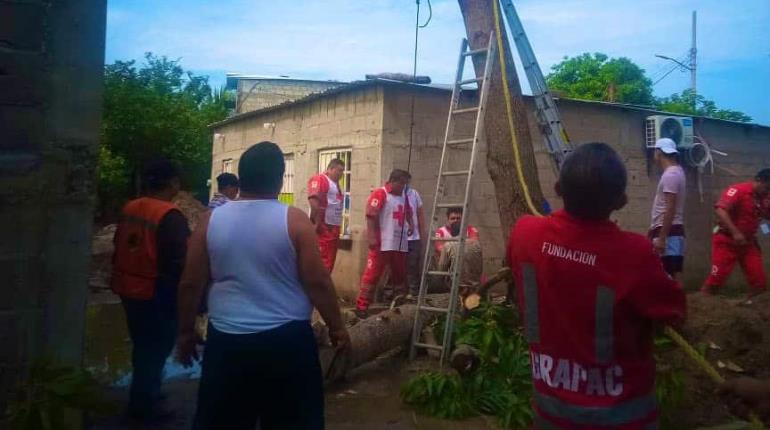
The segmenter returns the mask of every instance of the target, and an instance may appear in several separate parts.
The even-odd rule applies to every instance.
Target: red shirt
[[[324,173],[320,173],[312,177],[308,182],[308,199],[313,197],[317,198],[319,204],[319,208],[323,213],[323,220],[326,224],[336,226],[341,225],[343,208],[344,197],[340,189],[339,185],[333,182]]]
[[[655,363],[653,356],[653,322],[673,323],[683,319],[685,312],[685,295],[680,286],[666,274],[658,257],[644,236],[620,230],[613,222],[579,220],[561,210],[548,217],[523,216],[512,230],[507,249],[507,258],[513,272],[527,339],[529,343],[535,391],[535,409],[539,416],[559,426],[580,429],[594,428],[602,424],[610,428],[637,428],[654,420],[657,414],[654,398]],[[589,418],[574,415],[574,409],[600,408],[609,415],[599,419],[595,413],[588,413]],[[617,405],[636,400],[640,406],[630,415],[619,412]]]
[[[720,198],[715,205],[715,208],[721,208],[727,211],[732,221],[739,230],[749,239],[754,238],[763,215],[767,216],[768,207],[762,207],[766,205],[767,196],[763,201],[759,199],[754,192],[754,183],[750,181],[729,186],[722,194]],[[719,226],[722,231],[729,234],[729,230],[720,221]]]

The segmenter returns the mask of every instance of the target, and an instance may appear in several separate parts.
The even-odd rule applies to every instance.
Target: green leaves
[[[456,321],[454,337],[456,344],[467,344],[477,349],[480,353],[481,364],[475,372],[465,376],[453,372],[449,373],[431,372],[420,374],[405,384],[401,394],[404,402],[413,406],[422,413],[442,418],[457,419],[480,415],[494,416],[502,428],[526,428],[532,421],[533,413],[529,402],[532,391],[528,347],[515,323],[516,317],[512,309],[501,305],[491,305],[485,303],[475,309],[464,319]],[[437,324],[442,331],[445,321],[439,320]]]
[[[211,171],[211,133],[207,125],[226,118],[228,111],[227,105],[231,96],[224,90],[213,91],[206,76],[198,76],[184,71],[178,60],[173,60],[147,53],[144,64],[138,67],[134,61],[118,61],[105,67],[104,112],[101,141],[99,194],[103,205],[112,203],[116,198],[124,200],[132,196],[135,191],[130,185],[132,175],[136,175],[146,161],[159,156],[164,156],[181,164],[186,187],[203,194],[207,193],[205,185]]]
[[[585,53],[575,57],[565,57],[563,61],[552,67],[552,71],[546,78],[549,88],[562,93],[568,97],[591,100],[597,100],[644,105],[650,105],[654,103],[654,98],[652,92],[652,82],[646,76],[644,70],[627,58],[623,57],[610,59],[607,55],[600,53]]]
[[[690,89],[660,99],[653,96],[652,82],[646,75],[644,70],[627,58],[611,58],[601,53],[584,53],[574,57],[566,57],[559,63],[552,67],[552,71],[546,78],[549,89],[570,98],[605,101],[650,106],[658,110],[692,116],[700,116],[744,122],[751,122],[752,118],[744,113],[728,109],[718,108],[714,102],[700,95],[695,95]]]
[[[42,358],[33,363],[27,378],[18,388],[14,397],[9,403],[6,413],[11,430],[43,430],[66,429],[67,422],[66,418],[68,411],[75,410],[98,413],[114,413],[114,406],[103,399],[101,390],[96,382],[88,372],[79,368],[57,365],[49,358]]]

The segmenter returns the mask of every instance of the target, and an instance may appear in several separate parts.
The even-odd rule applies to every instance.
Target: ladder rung
[[[470,174],[470,170],[463,170],[459,171],[446,171],[442,173],[442,176],[457,176],[466,175]]]
[[[458,82],[458,85],[465,85],[473,83],[481,83],[483,80],[483,78],[473,78],[471,79],[463,80]]]
[[[428,275],[439,276],[450,276],[451,274],[451,272],[445,271],[428,271],[427,273]]]
[[[415,347],[419,347],[428,349],[432,349],[442,351],[443,347],[439,345],[429,344],[419,342],[416,342],[413,344]]]
[[[463,56],[469,56],[482,54],[486,54],[488,50],[485,48],[481,48],[483,49],[471,50],[462,53]]]
[[[475,112],[479,111],[479,107],[473,107],[471,108],[458,109],[451,112],[454,114],[459,114]]]
[[[432,307],[427,306],[423,306],[419,308],[421,311],[425,311],[441,313],[448,313],[448,309],[446,308]]]
[[[438,242],[459,242],[460,238],[458,237],[432,237],[430,240]]]
[[[437,208],[449,208],[462,207],[464,206],[463,203],[441,203],[436,205]]]
[[[446,145],[459,145],[469,143],[473,143],[475,139],[473,138],[465,138],[463,139],[448,140]]]

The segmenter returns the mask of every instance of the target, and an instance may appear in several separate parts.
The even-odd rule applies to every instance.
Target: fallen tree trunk
[[[333,382],[343,377],[347,372],[373,360],[385,353],[398,347],[407,346],[411,337],[414,319],[418,308],[415,304],[406,304],[383,312],[360,321],[348,329],[351,340],[351,351],[347,354],[336,353],[332,347],[322,347],[320,351],[321,366],[324,372],[326,383]],[[446,308],[449,300],[449,294],[431,294],[426,297],[427,305]]]

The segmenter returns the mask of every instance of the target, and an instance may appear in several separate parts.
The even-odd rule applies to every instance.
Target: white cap
[[[674,154],[679,153],[677,149],[676,144],[672,139],[668,138],[661,138],[656,141],[654,148],[659,149],[666,154]]]

